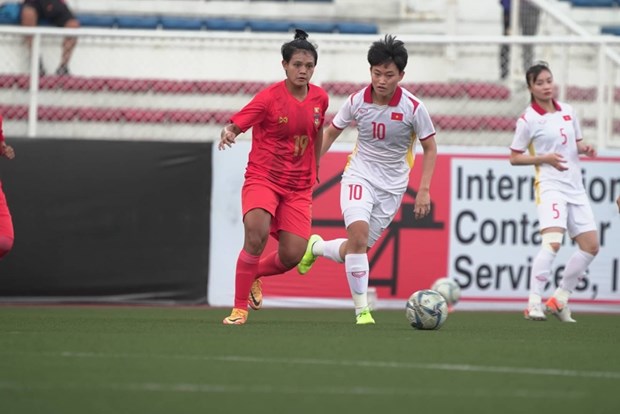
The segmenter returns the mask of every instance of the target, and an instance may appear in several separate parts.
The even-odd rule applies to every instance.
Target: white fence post
[[[597,91],[597,148],[606,148],[606,123],[605,121],[607,112],[605,106],[605,92],[606,68],[606,55],[605,51],[607,46],[604,42],[598,43],[598,68]]]
[[[30,59],[30,91],[28,113],[28,137],[35,137],[37,132],[38,112],[39,70],[39,66],[41,43],[41,33],[37,33],[33,35]]]

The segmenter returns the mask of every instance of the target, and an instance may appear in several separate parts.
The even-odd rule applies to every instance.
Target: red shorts
[[[2,190],[2,184],[0,181],[0,235],[14,240],[14,231],[13,227],[12,220],[8,207],[5,196]]]
[[[285,231],[299,236],[307,240],[311,234],[312,188],[305,190],[285,190],[265,180],[251,179],[245,180],[242,190],[242,208],[243,216],[251,210],[258,208],[264,209],[271,214],[272,217],[270,234],[278,240],[278,231]]]

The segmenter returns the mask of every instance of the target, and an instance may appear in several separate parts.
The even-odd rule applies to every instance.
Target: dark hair
[[[536,81],[538,77],[543,71],[548,71],[551,75],[552,73],[547,62],[540,61],[528,68],[525,75],[528,88],[533,85]],[[533,102],[534,100],[533,94],[530,94],[531,101]]]
[[[398,40],[392,35],[386,35],[384,39],[374,42],[369,49],[367,58],[370,65],[375,66],[385,64],[392,62],[396,65],[400,72],[404,71],[408,60],[408,53],[402,41]]]
[[[318,59],[317,47],[306,39],[310,36],[304,31],[296,28],[295,33],[294,40],[283,44],[281,48],[282,57],[284,61],[289,62],[295,52],[299,50],[304,50],[308,52],[313,55],[314,59],[314,64],[317,65]]]

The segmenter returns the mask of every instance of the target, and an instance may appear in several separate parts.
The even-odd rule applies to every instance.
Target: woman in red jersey
[[[12,220],[5,196],[2,190],[2,184],[0,180],[0,260],[13,248],[14,234]],[[3,120],[0,114],[0,156],[3,156],[10,160],[14,158],[15,154],[12,147],[6,144],[3,133],[3,127],[2,129]]]
[[[293,40],[281,46],[282,66],[286,75],[286,80],[274,84],[261,91],[240,111],[232,116],[230,123],[223,128],[218,148],[222,150],[232,145],[239,134],[252,128],[252,147],[249,156],[242,193],[242,207],[244,227],[244,244],[237,261],[234,305],[231,315],[222,320],[224,324],[237,325],[246,323],[249,306],[257,311],[262,305],[261,276],[281,274],[295,267],[304,254],[311,229],[312,188],[317,179],[319,157],[322,144],[324,118],[328,105],[328,96],[324,90],[310,83],[318,58],[315,46],[307,40],[308,34],[298,29]],[[279,241],[278,250],[261,257],[270,233]]]

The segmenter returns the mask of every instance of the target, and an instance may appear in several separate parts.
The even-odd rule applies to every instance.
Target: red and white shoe
[[[526,320],[539,321],[546,321],[546,316],[542,308],[542,304],[536,304],[538,305],[527,306],[529,307],[524,310],[524,317]]]
[[[573,323],[578,322],[571,317],[571,312],[567,305],[558,300],[554,297],[551,297],[545,304],[547,312],[552,314],[557,317],[560,321]]]

